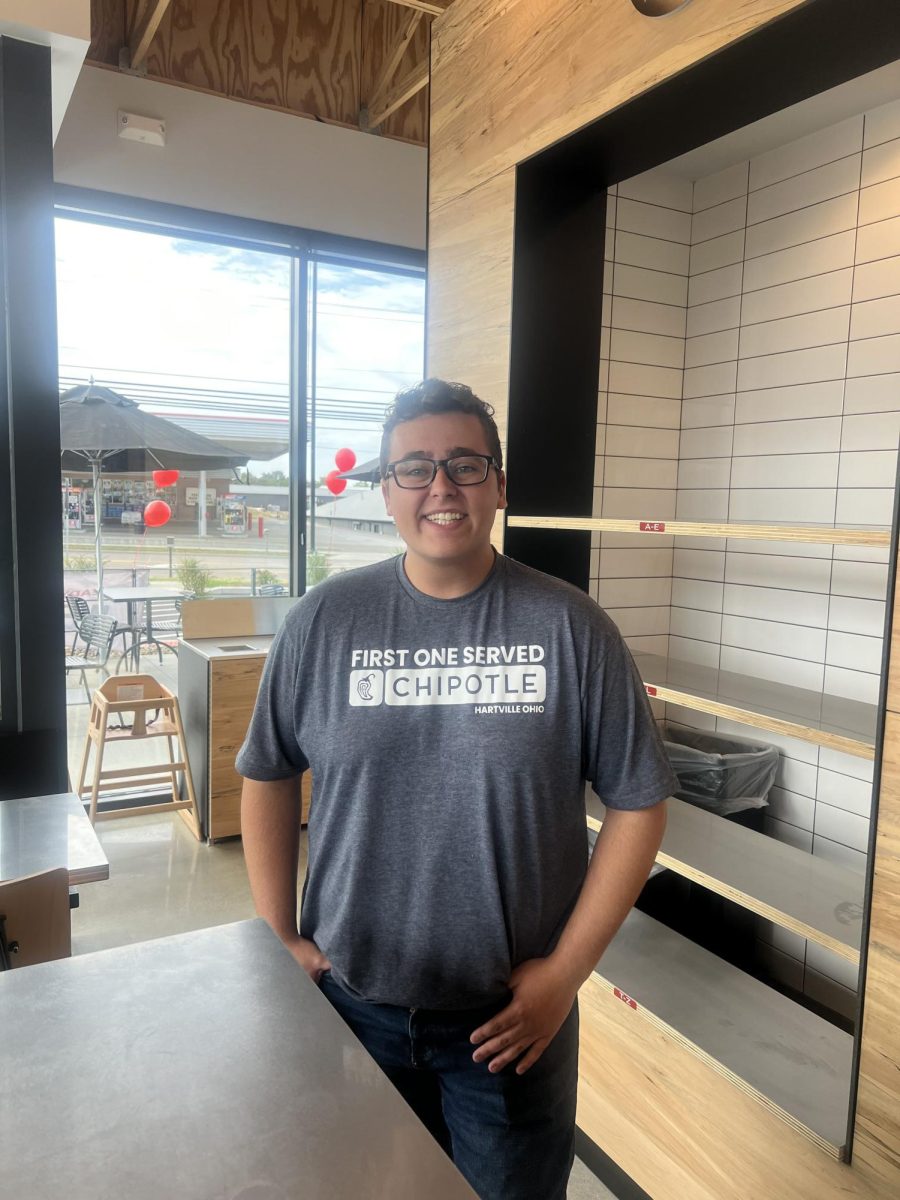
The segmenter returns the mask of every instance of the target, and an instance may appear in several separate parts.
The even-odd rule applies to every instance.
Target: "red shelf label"
[[[639,522],[639,527],[641,532],[660,533],[665,533],[667,524],[663,521],[642,521]]]
[[[637,1002],[618,988],[614,988],[614,995],[633,1009],[637,1010]]]
[[[652,685],[645,685],[647,695],[653,697],[657,697],[657,688]]]

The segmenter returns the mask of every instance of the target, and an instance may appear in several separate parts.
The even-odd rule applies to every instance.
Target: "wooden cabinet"
[[[198,650],[185,641],[179,651],[179,694],[201,819],[202,836],[211,842],[240,835],[240,802],[242,778],[235,769],[234,763],[247,731],[266,657],[266,647],[255,653],[216,655],[208,650]],[[302,824],[308,823],[312,778],[307,771],[298,783]]]

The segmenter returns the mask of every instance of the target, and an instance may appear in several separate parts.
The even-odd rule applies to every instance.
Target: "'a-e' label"
[[[641,532],[658,533],[665,533],[667,523],[658,521],[642,521],[639,522],[639,528]]]

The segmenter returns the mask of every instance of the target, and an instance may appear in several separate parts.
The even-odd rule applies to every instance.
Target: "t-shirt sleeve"
[[[266,660],[252,717],[244,743],[236,758],[236,771],[246,778],[261,781],[272,781],[297,776],[308,768],[308,762],[297,740],[295,722],[295,700],[298,669],[298,652],[296,640],[283,625],[275,639]]]
[[[638,809],[655,805],[677,790],[678,785],[668,760],[642,683],[632,658],[620,634],[613,628],[609,632],[602,661],[588,681],[584,698],[584,728],[585,776],[606,806],[613,809]]]

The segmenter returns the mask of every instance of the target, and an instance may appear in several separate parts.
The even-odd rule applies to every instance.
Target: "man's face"
[[[388,513],[393,517],[410,554],[427,563],[448,565],[454,562],[465,568],[483,559],[490,545],[490,533],[497,510],[506,507],[505,478],[492,467],[484,483],[461,487],[450,480],[444,469],[439,468],[430,486],[416,490],[400,488],[391,476],[381,484]],[[423,458],[438,460],[466,454],[490,454],[486,434],[477,416],[452,411],[445,414],[429,414],[398,425],[391,435],[388,461],[392,463],[404,458]]]

